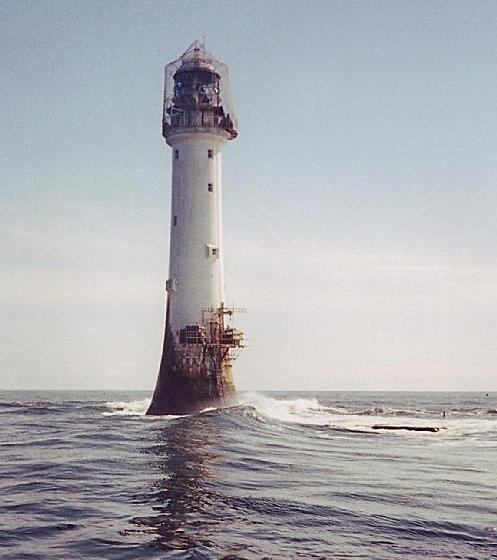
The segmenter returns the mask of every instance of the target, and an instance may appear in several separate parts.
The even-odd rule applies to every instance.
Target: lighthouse
[[[225,306],[223,265],[221,152],[225,143],[237,137],[237,121],[231,98],[227,66],[207,52],[202,42],[195,41],[180,58],[166,65],[162,130],[166,143],[172,150],[172,181],[169,274],[166,284],[167,298],[164,343],[157,383],[147,415],[188,414],[209,407],[230,406],[236,403],[236,393],[232,373],[232,363],[243,344],[243,333],[229,324],[236,309]]]

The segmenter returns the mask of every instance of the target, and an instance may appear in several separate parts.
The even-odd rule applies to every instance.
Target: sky
[[[241,133],[223,152],[225,280],[228,303],[246,309],[235,321],[246,333],[247,346],[235,364],[235,382],[241,390],[497,390],[497,3],[488,1],[183,1],[0,1],[0,192],[0,389],[154,389],[161,354],[169,240],[171,155],[161,136],[163,68],[198,38],[228,65]]]

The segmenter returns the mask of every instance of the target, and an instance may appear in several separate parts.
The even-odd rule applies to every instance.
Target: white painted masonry
[[[208,307],[219,308],[224,298],[223,273],[222,209],[221,150],[226,141],[226,134],[218,129],[212,132],[200,129],[191,129],[187,132],[178,132],[168,137],[168,143],[172,149],[172,192],[169,279],[167,284],[169,296],[169,322],[171,330],[177,341],[180,329],[188,325],[201,325],[203,317],[202,308]]]

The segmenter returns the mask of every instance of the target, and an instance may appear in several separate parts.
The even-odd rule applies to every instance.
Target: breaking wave
[[[150,403],[150,399],[148,396],[147,398],[138,400],[128,401],[110,401],[105,403],[106,410],[102,413],[105,415],[112,416],[144,416]]]
[[[240,405],[227,409],[223,409],[223,415],[227,415],[234,421],[236,416],[255,417],[262,422],[274,421],[290,425],[325,428],[331,431],[338,431],[368,433],[384,433],[388,430],[377,427],[381,425],[392,426],[408,426],[422,428],[434,427],[439,428],[438,434],[449,433],[453,436],[463,436],[470,433],[490,433],[495,434],[497,409],[471,407],[448,407],[446,411],[442,408],[402,408],[383,405],[365,406],[364,402],[346,406],[335,402],[331,403],[316,397],[307,398],[303,397],[295,398],[270,396],[265,394],[253,392],[240,394]],[[106,416],[141,417],[151,420],[160,418],[145,416],[151,397],[135,400],[109,401],[105,403],[103,414]],[[209,416],[221,410],[208,408],[198,414]],[[413,436],[425,435],[425,432],[407,432]],[[173,419],[180,417],[171,415],[163,418]]]
[[[106,392],[3,394],[0,400],[3,491],[1,541],[8,549],[5,558],[48,558],[52,560],[108,558],[146,559],[157,558],[269,558],[280,560],[291,558],[412,558],[485,560],[495,557],[495,451],[497,447],[496,396],[453,394],[449,395],[349,393],[240,393],[240,405],[178,417],[145,417],[151,395],[144,392]],[[389,423],[398,425],[427,424],[447,427],[438,433],[390,432],[371,428]]]

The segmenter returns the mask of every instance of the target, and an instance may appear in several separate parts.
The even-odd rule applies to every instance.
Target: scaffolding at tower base
[[[236,312],[244,312],[244,308],[229,308],[222,305],[218,308],[206,307],[202,309],[203,325],[188,325],[181,329],[177,335],[174,351],[182,370],[190,376],[207,374],[216,376],[221,374],[224,366],[231,366],[231,362],[237,358],[240,350],[244,347],[244,335],[242,331],[225,324],[225,315],[230,317]]]

